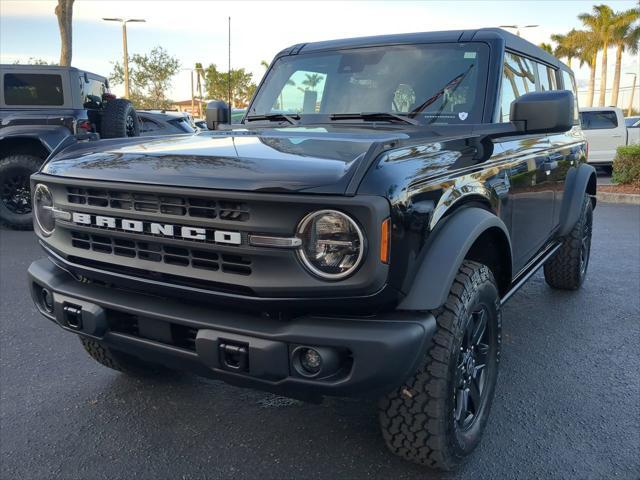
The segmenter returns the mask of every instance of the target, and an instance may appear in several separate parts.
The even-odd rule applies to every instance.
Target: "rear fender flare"
[[[597,177],[594,167],[583,163],[577,168],[571,168],[567,173],[563,198],[560,214],[560,221],[559,236],[563,237],[568,234],[579,219],[585,193],[592,195],[591,199],[594,209],[596,204],[596,183]]]
[[[406,296],[399,304],[398,309],[403,310],[432,310],[438,308],[444,304],[459,269],[474,243],[483,233],[490,229],[497,229],[503,233],[509,247],[509,262],[511,262],[511,243],[507,228],[502,220],[489,211],[479,207],[467,207],[461,209],[443,220],[442,227],[433,233],[434,237],[426,246],[411,287]]]

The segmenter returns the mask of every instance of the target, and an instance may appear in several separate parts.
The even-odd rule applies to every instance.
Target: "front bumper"
[[[260,389],[294,397],[311,398],[325,395],[348,396],[378,394],[397,388],[416,369],[437,327],[433,315],[420,312],[392,312],[371,317],[327,316],[305,315],[286,319],[271,315],[261,315],[218,309],[208,304],[162,297],[79,282],[46,258],[32,263],[29,269],[29,284],[35,304],[43,315],[68,331],[100,340],[107,346],[153,362],[223,380],[231,384]],[[312,347],[326,355],[327,370],[312,378],[300,369],[298,362],[300,347]],[[241,361],[229,361],[227,348],[244,351]],[[47,309],[42,293],[43,288],[51,292],[53,308]]]

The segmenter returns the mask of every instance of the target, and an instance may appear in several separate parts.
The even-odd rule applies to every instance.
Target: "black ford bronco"
[[[138,119],[130,102],[124,99],[118,99],[110,93],[107,78],[71,67],[40,65],[0,65],[0,222],[15,228],[32,228],[32,209],[29,182],[30,175],[39,170],[45,160],[53,150],[70,136],[98,132],[104,139],[139,135]]]
[[[31,291],[39,312],[67,331],[77,334],[89,355],[105,366],[131,374],[158,373],[164,368],[184,369],[239,385],[312,400],[327,396],[379,396],[379,418],[385,441],[394,454],[430,467],[450,470],[463,461],[478,444],[489,415],[500,363],[502,306],[541,266],[550,288],[578,289],[584,280],[589,260],[596,179],[594,169],[586,164],[587,147],[580,128],[573,77],[567,66],[537,47],[500,29],[484,29],[371,37],[295,45],[276,55],[240,125],[224,126],[229,110],[214,102],[206,112],[211,130],[190,136],[88,142],[69,147],[52,157],[33,178],[35,229],[48,258],[34,262],[29,269]]]

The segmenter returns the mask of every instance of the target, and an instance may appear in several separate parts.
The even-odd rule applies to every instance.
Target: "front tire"
[[[562,245],[555,255],[544,264],[544,274],[547,284],[555,289],[574,290],[579,289],[585,279],[590,258],[593,216],[593,209],[590,197],[585,195],[579,219],[569,234],[564,240]]]
[[[36,156],[25,154],[15,154],[0,159],[0,222],[14,229],[27,230],[32,228],[32,208],[30,190],[30,176],[39,170],[44,160]]]
[[[379,406],[379,418],[385,443],[393,453],[410,461],[438,470],[452,470],[462,463],[478,445],[488,418],[497,379],[501,340],[501,315],[498,288],[489,267],[475,262],[465,261],[460,268],[444,306],[433,312],[437,322],[437,331],[422,364],[403,386],[381,399]]]

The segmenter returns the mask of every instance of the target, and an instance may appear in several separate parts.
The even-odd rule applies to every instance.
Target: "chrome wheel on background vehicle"
[[[133,113],[129,113],[126,118],[125,126],[126,132],[126,136],[128,137],[132,137],[136,136],[135,121],[134,116],[136,115]]]

